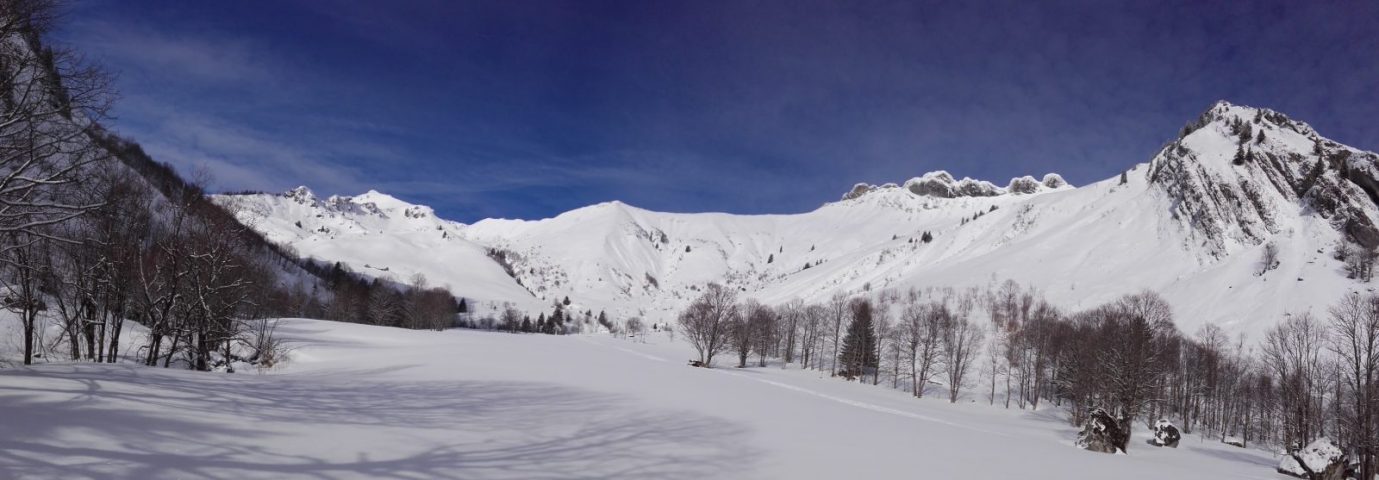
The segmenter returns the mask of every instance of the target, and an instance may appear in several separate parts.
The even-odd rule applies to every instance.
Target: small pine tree
[[[568,306],[572,303],[571,302],[568,296],[565,296],[562,302],[563,305]]]
[[[1241,144],[1246,143],[1253,139],[1254,135],[1253,129],[1249,124],[1245,124],[1240,132],[1239,140]]]
[[[768,257],[767,263],[769,264],[773,263],[774,259],[774,254],[770,254]]]
[[[842,366],[842,374],[849,378],[862,376],[870,368],[876,368],[877,364],[876,351],[876,339],[872,323],[871,304],[864,300],[854,302],[851,306],[853,319],[848,328],[838,360]]]
[[[469,311],[467,304],[467,301],[463,298],[461,298],[457,308],[457,313],[468,313]]]
[[[1232,162],[1236,165],[1244,165],[1246,158],[1246,154],[1243,146],[1237,148],[1237,152]]]
[[[691,248],[688,244],[685,248],[685,253],[689,253],[691,252]]]
[[[1258,133],[1257,137],[1255,139],[1255,143],[1260,144],[1262,144],[1266,139],[1265,132],[1262,128]]]
[[[933,235],[928,231],[923,232],[923,233],[921,237],[921,241],[926,244],[931,242],[933,239]]]
[[[524,316],[524,317],[521,323],[520,330],[522,332],[528,333],[532,332],[533,326],[531,320],[529,316]]]
[[[1126,171],[1123,171],[1120,176],[1119,183],[1120,185],[1124,185],[1128,183],[1128,175]]]

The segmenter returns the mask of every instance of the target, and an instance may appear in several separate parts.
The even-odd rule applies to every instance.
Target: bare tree
[[[782,336],[786,344],[783,359],[786,364],[794,363],[797,351],[796,347],[799,337],[799,323],[804,314],[805,305],[801,299],[794,299],[781,306],[778,310],[778,320],[783,334]]]
[[[681,313],[678,320],[685,337],[699,354],[699,362],[705,366],[712,366],[713,357],[727,348],[732,323],[739,312],[735,291],[716,283],[710,283],[705,287],[704,292]]]
[[[1317,432],[1321,407],[1318,400],[1326,390],[1323,381],[1325,328],[1309,314],[1304,313],[1293,317],[1267,332],[1262,350],[1264,362],[1279,382],[1285,443],[1290,450],[1300,448],[1313,440]]]
[[[638,317],[631,317],[625,323],[627,332],[631,335],[641,338],[645,332],[645,326],[643,321]]]
[[[32,363],[41,299],[35,283],[46,276],[44,253],[49,251],[48,241],[76,242],[58,235],[69,231],[52,228],[85,214],[100,205],[81,202],[89,198],[70,194],[89,173],[89,165],[109,159],[109,154],[88,140],[97,119],[103,118],[109,107],[111,89],[108,74],[82,63],[69,52],[40,47],[38,39],[55,15],[53,2],[16,0],[0,4],[0,79],[0,85],[6,86],[0,106],[0,238],[0,262],[4,262],[13,279],[6,285],[9,295],[8,307],[20,314],[25,346],[24,364]]]
[[[948,386],[950,403],[956,403],[967,380],[967,376],[979,350],[984,336],[982,329],[967,319],[965,315],[951,317],[944,325],[943,346],[943,368]]]
[[[1331,347],[1340,360],[1342,376],[1351,401],[1348,421],[1349,437],[1354,444],[1360,465],[1360,478],[1375,478],[1376,441],[1379,404],[1379,294],[1363,295],[1352,293],[1331,309]]]
[[[746,310],[747,320],[752,338],[752,350],[758,354],[758,367],[765,367],[767,358],[774,342],[778,319],[775,310],[766,305],[757,304],[755,308],[749,306]]]
[[[826,306],[828,315],[833,324],[832,341],[833,351],[830,357],[831,361],[830,376],[837,376],[838,357],[842,338],[842,332],[841,327],[844,319],[848,313],[848,302],[846,296],[840,292],[833,295]]]
[[[1258,275],[1263,275],[1269,271],[1275,269],[1279,266],[1279,249],[1276,243],[1270,242],[1263,246],[1260,262],[1260,270]]]

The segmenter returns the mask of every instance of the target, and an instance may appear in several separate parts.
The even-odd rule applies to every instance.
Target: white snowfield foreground
[[[271,373],[218,374],[125,365],[57,364],[0,370],[0,478],[125,479],[200,478],[236,479],[333,478],[554,479],[578,478],[649,479],[747,478],[774,479],[886,478],[1165,479],[1282,478],[1272,472],[1279,459],[1259,450],[1234,448],[1189,434],[1177,450],[1146,446],[1146,428],[1139,424],[1128,455],[1108,455],[1077,450],[1063,412],[1052,407],[1035,412],[1004,409],[966,400],[954,406],[938,399],[914,400],[904,392],[819,377],[819,373],[779,367],[740,369],[686,367],[689,347],[656,336],[643,343],[605,336],[518,335],[469,331],[424,332],[310,320],[285,320],[279,331],[295,345],[291,363]]]

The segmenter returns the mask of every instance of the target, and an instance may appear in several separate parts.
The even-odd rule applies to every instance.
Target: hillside
[[[542,220],[489,219],[466,225],[439,219],[431,209],[378,193],[318,200],[305,187],[280,195],[259,194],[215,197],[266,237],[311,258],[344,262],[361,273],[404,281],[417,272],[492,311],[505,301],[531,312],[568,295],[578,310],[606,311],[618,318],[642,316],[654,321],[668,321],[706,282],[723,282],[767,303],[912,287],[984,285],[1008,279],[1038,287],[1060,306],[1081,309],[1142,288],[1161,291],[1178,310],[1182,329],[1191,332],[1199,324],[1218,323],[1233,332],[1252,332],[1287,313],[1321,309],[1343,293],[1369,287],[1348,277],[1333,253],[1343,240],[1376,247],[1376,154],[1348,148],[1277,112],[1219,102],[1147,162],[1130,166],[1122,176],[1074,188],[1057,176],[1016,178],[1006,186],[933,172],[898,185],[858,185],[841,199],[807,213],[788,215],[677,214],[648,211],[616,201],[594,205]],[[1266,243],[1275,243],[1280,251],[1278,267],[1260,275],[1260,259]]]

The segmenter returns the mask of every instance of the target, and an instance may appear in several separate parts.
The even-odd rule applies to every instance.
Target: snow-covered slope
[[[271,241],[290,248],[298,255],[328,262],[340,262],[355,272],[404,284],[411,284],[419,273],[429,286],[445,286],[460,296],[487,301],[486,308],[492,310],[509,301],[519,308],[535,310],[546,306],[513,279],[501,264],[489,256],[489,249],[461,237],[463,225],[437,217],[431,208],[407,203],[385,194],[374,191],[351,197],[332,196],[322,201],[304,186],[281,195],[236,195],[216,197],[216,201],[236,213],[237,217]]]
[[[1073,448],[1076,432],[1061,409],[1046,401],[1039,410],[1004,409],[967,398],[954,405],[940,398],[913,399],[907,392],[827,378],[828,374],[773,364],[765,369],[689,368],[682,361],[693,354],[687,344],[655,335],[645,344],[607,336],[514,335],[462,330],[427,332],[335,322],[287,319],[276,332],[294,348],[289,363],[265,374],[216,374],[118,364],[74,363],[0,369],[0,402],[6,412],[0,434],[0,477],[30,479],[413,479],[685,479],[986,478],[1062,479],[1077,478],[1156,479],[1273,478],[1278,459],[1263,450],[1229,447],[1212,438],[1185,435],[1178,449],[1146,446],[1147,430],[1137,421],[1128,455],[1106,455]]]
[[[772,303],[894,288],[983,285],[1007,279],[1038,287],[1065,308],[1084,308],[1141,289],[1157,289],[1176,306],[1180,325],[1189,332],[1208,321],[1247,334],[1287,313],[1322,308],[1345,292],[1368,287],[1346,277],[1331,252],[1344,239],[1379,247],[1375,202],[1379,195],[1379,156],[1340,145],[1277,112],[1219,102],[1152,158],[1109,180],[1075,188],[1056,175],[1014,178],[1006,187],[936,171],[897,185],[857,185],[841,199],[807,213],[788,215],[677,214],[648,211],[617,202],[594,205],[538,221],[489,219],[468,226],[436,218],[431,210],[373,192],[358,197],[317,200],[304,188],[282,195],[219,196],[218,201],[241,208],[241,217],[271,238],[315,258],[349,263],[355,270],[405,281],[413,273],[422,272],[436,284],[449,284],[458,295],[494,303],[507,301],[529,310],[568,296],[578,310],[605,310],[617,319],[640,315],[655,321],[670,320],[706,282],[719,281],[740,289],[744,295]],[[1270,241],[1280,248],[1279,268],[1259,275],[1261,251]]]

